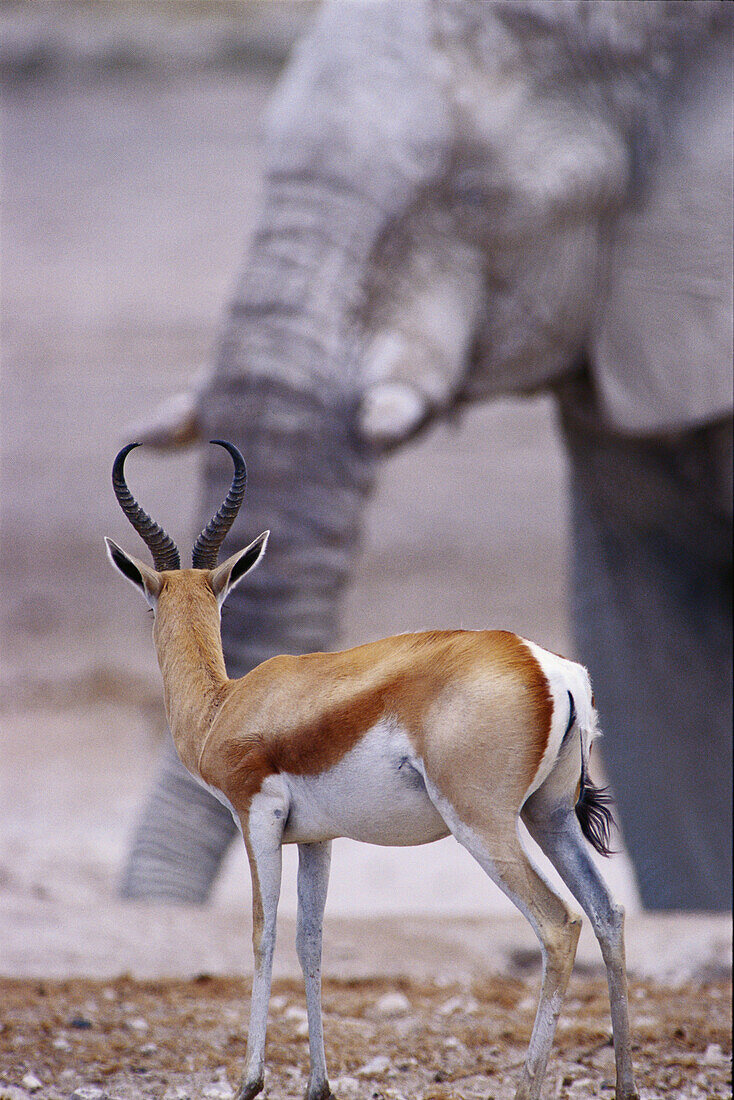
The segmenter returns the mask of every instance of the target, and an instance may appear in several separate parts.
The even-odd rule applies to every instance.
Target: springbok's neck
[[[222,651],[219,614],[216,599],[200,573],[182,571],[174,580],[168,582],[159,596],[153,635],[164,685],[166,713],[177,750],[186,767],[196,774],[202,746],[227,692],[228,680]]]

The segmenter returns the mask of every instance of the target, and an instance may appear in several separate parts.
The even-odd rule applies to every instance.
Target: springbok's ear
[[[266,531],[245,548],[237,552],[212,571],[210,580],[211,586],[221,607],[228,594],[239,582],[248,573],[259,563],[265,551],[270,532]]]
[[[139,590],[150,605],[154,606],[160,593],[162,581],[160,575],[154,570],[120,548],[112,539],[105,537],[108,557],[116,569]]]

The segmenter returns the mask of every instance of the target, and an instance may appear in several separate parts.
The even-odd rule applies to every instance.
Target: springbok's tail
[[[611,830],[614,823],[611,807],[614,801],[607,788],[597,786],[586,776],[584,768],[582,772],[580,793],[575,809],[583,834],[595,850],[606,858],[615,852],[610,846]]]
[[[581,765],[580,788],[575,810],[583,834],[595,850],[607,858],[614,852],[610,843],[614,820],[611,808],[613,799],[607,788],[595,785],[589,776],[589,759],[591,744],[595,737],[599,735],[596,712],[593,706],[589,688],[589,698],[581,700],[580,713],[576,715],[575,701],[569,692],[572,716],[571,723],[575,719],[578,725],[581,738]]]

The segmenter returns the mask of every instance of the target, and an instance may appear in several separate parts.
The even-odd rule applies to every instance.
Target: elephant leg
[[[230,811],[192,777],[180,762],[169,733],[161,752],[157,773],[135,828],[120,885],[120,892],[123,898],[201,904],[207,900],[225,853],[237,830]]]
[[[267,557],[248,583],[233,591],[223,610],[222,637],[229,676],[242,676],[264,660],[279,653],[299,653],[332,648],[337,640],[340,595],[349,575],[358,540],[363,503],[371,483],[371,462],[356,444],[353,430],[354,402],[335,385],[328,400],[266,376],[216,378],[204,406],[206,438],[226,438],[239,445],[247,461],[248,485],[244,505],[220,552],[221,560],[251,540],[253,531],[273,529]],[[138,823],[120,887],[124,897],[158,899],[197,904],[206,902],[236,828],[228,811],[182,767],[169,738],[159,768]],[[228,474],[217,454],[206,454],[202,514],[207,520],[219,505]]]
[[[643,904],[650,909],[728,909],[731,905],[732,836],[731,832],[732,718],[731,522],[725,483],[731,460],[731,424],[721,424],[656,442],[617,437],[602,427],[588,383],[581,379],[563,388],[562,415],[571,464],[573,567],[573,616],[579,652],[592,671],[602,724],[608,735],[601,744],[605,765],[618,804],[622,829],[637,873]]]

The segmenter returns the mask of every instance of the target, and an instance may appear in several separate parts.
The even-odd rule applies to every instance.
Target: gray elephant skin
[[[222,631],[230,675],[238,677],[272,654],[333,648],[337,634],[340,593],[349,580],[364,504],[384,455],[463,403],[545,388],[556,393],[571,468],[574,626],[579,656],[590,667],[605,729],[604,760],[646,908],[720,909],[731,905],[731,827],[732,9],[716,3],[459,0],[387,0],[326,5],[280,79],[266,122],[264,197],[244,267],[225,320],[212,376],[145,428],[143,440],[164,447],[213,438],[231,439],[248,458],[248,502],[223,549],[228,554],[265,527],[277,533],[263,567],[233,597]],[[124,895],[200,903],[206,899],[235,828],[227,812],[183,770],[169,744],[136,830],[121,886]],[[229,474],[221,457],[206,453],[201,510],[205,519],[217,508]]]

